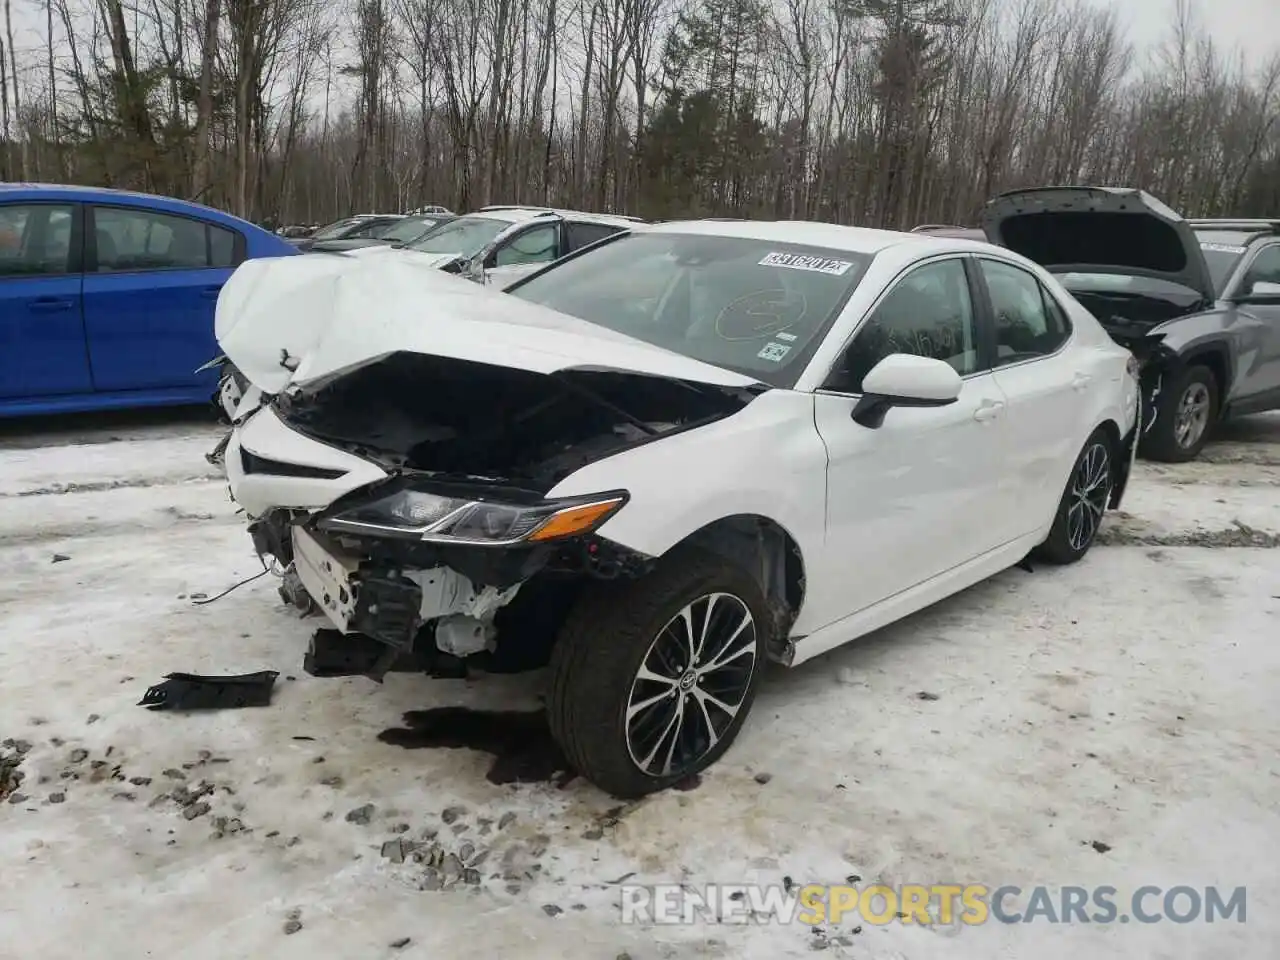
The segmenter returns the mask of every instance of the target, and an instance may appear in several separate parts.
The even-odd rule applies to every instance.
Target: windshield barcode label
[[[845,274],[854,264],[850,262],[840,260],[778,252],[771,252],[759,261],[759,265],[817,272],[838,276]]]

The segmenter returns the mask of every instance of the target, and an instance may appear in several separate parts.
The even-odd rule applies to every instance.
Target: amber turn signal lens
[[[526,539],[536,542],[561,538],[582,533],[618,508],[623,501],[620,497],[611,500],[567,508],[553,515]]]

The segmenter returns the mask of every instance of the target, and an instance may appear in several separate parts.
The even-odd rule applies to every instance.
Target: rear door
[[[85,327],[94,386],[100,391],[196,387],[208,379],[194,372],[218,352],[213,326],[216,299],[222,286],[245,255],[245,238],[238,232],[206,221],[143,207],[108,205],[87,206],[84,294]]]
[[[93,388],[86,351],[81,295],[82,207],[74,203],[12,202],[0,205],[0,398],[45,397],[90,392]]]
[[[502,288],[556,260],[562,255],[561,221],[557,218],[539,222],[509,236],[488,255],[485,265],[487,283]]]
[[[1063,485],[1089,429],[1084,417],[1098,405],[1085,402],[1089,393],[1107,387],[1085,362],[1086,353],[1067,350],[1072,328],[1066,311],[1032,272],[1005,261],[982,257],[976,258],[981,293],[992,321],[994,379],[1007,399],[1006,427],[1009,445],[1002,483],[1005,494],[1003,509],[1016,519],[1017,537],[1039,529],[1051,515],[1063,492]]]

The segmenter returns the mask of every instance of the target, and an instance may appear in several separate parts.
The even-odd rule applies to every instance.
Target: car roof
[[[637,218],[623,215],[607,214],[547,207],[488,206],[464,216],[506,220],[515,224],[540,217],[554,215],[577,221],[629,228],[646,222]]]
[[[645,233],[675,233],[730,237],[806,245],[867,255],[874,255],[892,246],[912,244],[940,251],[950,250],[965,251],[991,249],[989,244],[975,240],[939,236],[928,233],[913,233],[808,221],[703,220],[666,222],[645,227]]]
[[[31,182],[0,182],[0,201],[7,199],[62,200],[67,202],[117,204],[133,201],[161,212],[197,216],[267,233],[263,228],[231,213],[197,202],[161,195],[105,187]]]
[[[1214,235],[1223,239],[1229,239],[1239,246],[1246,247],[1259,239],[1276,236],[1280,236],[1280,220],[1262,219],[1192,219],[1187,222],[1197,234]]]

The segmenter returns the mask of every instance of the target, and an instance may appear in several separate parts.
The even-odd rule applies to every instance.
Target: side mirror
[[[484,283],[485,279],[484,259],[480,254],[468,260],[464,260],[460,265],[459,274],[465,278],[474,282],[480,283]]]
[[[1255,281],[1247,293],[1237,299],[1241,302],[1280,302],[1280,283],[1265,281]]]
[[[884,358],[864,376],[862,395],[851,414],[853,420],[863,426],[873,429],[880,427],[888,410],[894,407],[937,407],[946,406],[956,402],[962,389],[962,378],[950,365],[940,360],[896,352]]]

